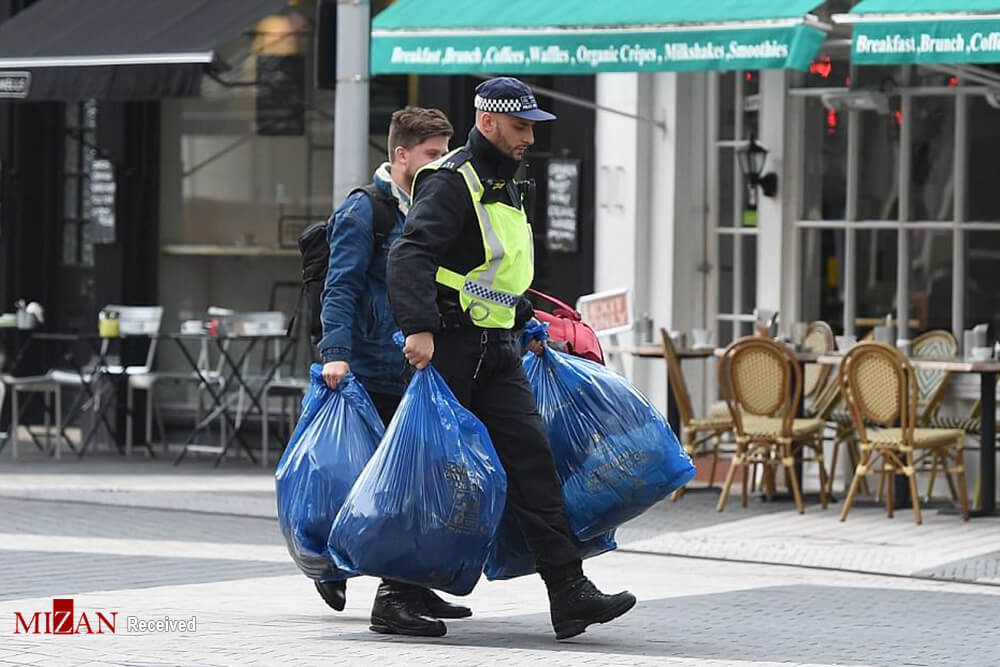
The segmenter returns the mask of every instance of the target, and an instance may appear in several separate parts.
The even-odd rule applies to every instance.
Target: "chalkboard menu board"
[[[116,185],[113,163],[106,159],[91,159],[89,171],[89,204],[90,218],[93,223],[88,231],[88,238],[94,242],[115,242],[115,207]]]
[[[549,251],[572,253],[579,251],[578,234],[579,183],[580,159],[555,158],[548,161],[546,203],[547,225],[546,243]]]

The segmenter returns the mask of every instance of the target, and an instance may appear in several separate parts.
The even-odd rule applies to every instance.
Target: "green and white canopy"
[[[518,0],[499,2],[484,0],[398,0],[374,18],[371,39],[371,71],[375,74],[409,73],[428,74],[499,73],[508,74],[591,74],[607,72],[648,72],[785,68],[806,70],[826,37],[826,27],[809,13],[822,3],[818,0]]]
[[[862,0],[850,13],[834,16],[835,22],[854,24],[852,47],[852,63],[864,65],[919,64],[963,64],[1000,62],[1000,0]]]

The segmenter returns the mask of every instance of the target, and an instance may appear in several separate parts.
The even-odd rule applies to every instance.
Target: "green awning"
[[[455,0],[397,0],[373,20],[371,44],[371,71],[375,74],[409,73],[428,74],[490,73],[495,74],[590,74],[606,72],[635,72],[807,68],[826,37],[826,27],[809,13],[822,3],[818,0],[630,0],[618,3],[607,0],[508,0],[502,4],[484,1],[462,2]]]
[[[834,21],[855,25],[852,43],[852,62],[864,65],[919,64],[963,64],[1000,62],[1000,0],[905,0],[862,0],[850,13],[835,16]]]

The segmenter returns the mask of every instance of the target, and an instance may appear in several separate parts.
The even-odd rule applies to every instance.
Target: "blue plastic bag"
[[[348,571],[412,583],[460,595],[470,594],[478,580],[504,509],[506,497],[506,477],[485,427],[473,414],[462,407],[438,372],[430,366],[416,372],[375,455],[370,459],[334,520],[329,539],[329,550],[338,567]]]
[[[515,518],[510,512],[506,512],[503,517],[483,572],[489,581],[513,578],[532,574],[536,572],[535,559]],[[581,559],[589,558],[616,549],[617,545],[614,538],[614,530],[596,538],[583,542],[577,541],[578,552]]]
[[[526,354],[522,360],[542,418],[546,425],[559,478],[562,483],[570,523],[576,537],[584,541],[602,536],[643,512],[694,477],[696,469],[663,416],[624,378],[603,366],[581,358],[546,349],[543,355]]]
[[[293,560],[308,577],[325,581],[342,579],[350,575],[337,569],[327,550],[327,540],[334,517],[357,478],[376,448],[384,432],[384,427],[369,396],[354,376],[349,373],[334,391],[322,379],[322,366],[313,363],[310,370],[311,384],[302,402],[301,416],[275,472],[275,479],[279,525]]]

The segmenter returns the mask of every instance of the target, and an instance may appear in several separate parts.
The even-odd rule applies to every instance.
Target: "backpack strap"
[[[375,253],[392,231],[396,222],[396,214],[399,203],[396,198],[386,194],[374,183],[369,183],[354,190],[350,194],[361,192],[368,196],[372,203],[374,239],[375,241],[374,250]]]

